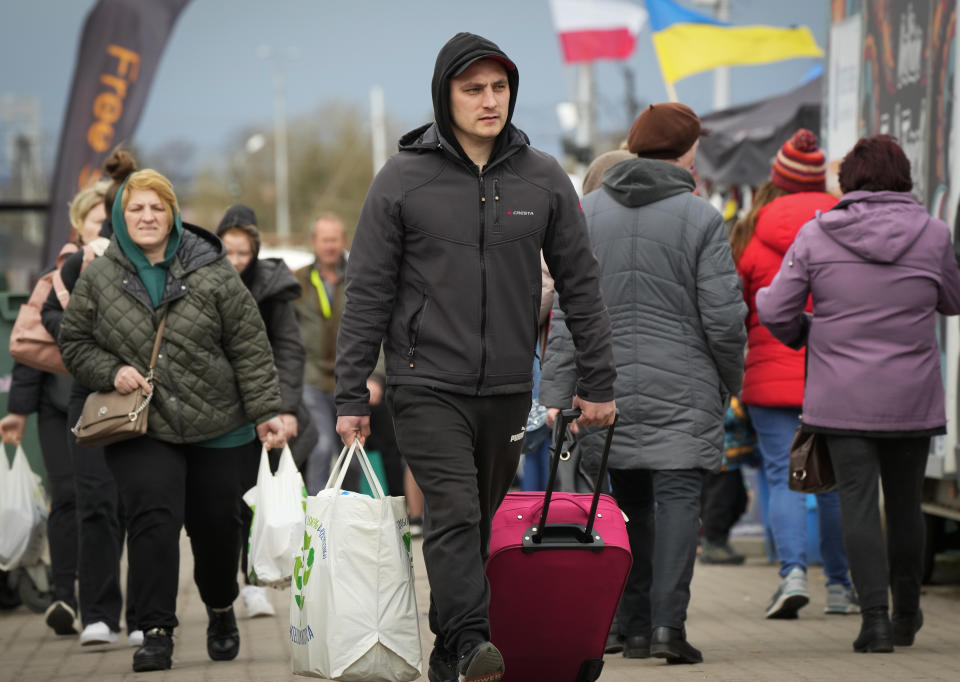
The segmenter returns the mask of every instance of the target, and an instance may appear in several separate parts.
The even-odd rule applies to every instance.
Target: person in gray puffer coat
[[[616,163],[603,176],[602,188],[583,197],[583,204],[593,248],[601,268],[601,285],[610,314],[617,375],[614,394],[621,413],[608,461],[613,494],[629,518],[627,525],[634,561],[618,615],[625,656],[640,658],[652,655],[677,663],[700,663],[701,653],[686,642],[684,626],[698,538],[701,488],[704,472],[720,468],[724,436],[724,415],[727,399],[741,389],[746,310],[721,215],[705,201],[693,195],[695,184],[691,169],[702,130],[697,116],[684,104],[653,105],[636,119],[627,142],[630,151],[640,157]],[[556,410],[569,406],[575,383],[574,349],[561,310],[555,308],[540,392],[540,402]],[[603,440],[599,430],[583,435],[584,459],[598,459]]]

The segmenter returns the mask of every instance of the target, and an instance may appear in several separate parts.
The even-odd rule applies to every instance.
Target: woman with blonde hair
[[[212,660],[232,660],[239,652],[239,635],[232,605],[238,594],[237,571],[240,549],[240,463],[260,449],[257,436],[270,448],[284,444],[278,383],[270,346],[256,303],[227,258],[222,244],[213,233],[182,222],[177,198],[167,177],[147,168],[131,174],[117,193],[110,212],[114,235],[103,257],[92,262],[78,281],[63,318],[59,341],[66,366],[82,384],[94,390],[128,394],[139,388],[151,394],[147,435],[105,446],[105,456],[117,482],[128,517],[129,595],[145,640],[132,659],[134,672],[171,668],[179,567],[180,528],[186,526],[195,559],[194,577],[208,612],[207,651]],[[148,372],[155,337],[163,329],[156,367]]]
[[[100,182],[79,192],[70,203],[69,218],[76,236],[76,243],[81,246],[92,243],[100,234],[102,224],[106,217],[104,201],[109,182]]]
[[[68,401],[72,383],[68,377],[45,372],[16,362],[12,372],[8,408],[9,412],[0,422],[0,436],[4,442],[19,444],[24,435],[28,416],[37,412],[41,453],[47,475],[47,487],[50,498],[50,511],[47,525],[52,577],[51,601],[45,613],[45,622],[57,635],[75,635],[78,607],[75,583],[77,578],[78,552],[77,496],[74,483],[74,466],[68,440]],[[96,238],[105,215],[103,203],[106,186],[99,184],[80,191],[70,202],[69,218],[74,231],[74,242],[64,246],[59,262],[62,266],[80,246]],[[51,296],[56,297],[56,291],[51,289]]]
[[[120,564],[126,530],[126,517],[114,477],[107,465],[102,448],[83,447],[69,434],[67,439],[72,456],[78,523],[78,545],[77,579],[81,626],[80,643],[85,646],[111,644],[118,639],[124,600],[121,589]],[[120,148],[113,151],[104,163],[104,171],[110,179],[78,194],[71,204],[70,216],[84,249],[67,258],[60,271],[63,287],[71,293],[81,273],[92,258],[102,256],[112,237],[111,221],[106,218],[105,206],[111,204],[120,186],[136,168],[136,162],[130,153]],[[54,338],[58,338],[66,302],[55,289],[49,295],[42,312],[43,325]],[[91,390],[74,380],[69,393],[67,424],[75,424],[81,413],[84,402]],[[132,600],[127,598],[125,615],[129,646],[139,647],[143,642],[143,632],[138,626]],[[81,218],[87,208],[86,220]]]

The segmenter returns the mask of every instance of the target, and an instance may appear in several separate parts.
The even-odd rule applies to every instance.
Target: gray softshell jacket
[[[707,202],[692,194],[694,179],[689,172],[665,161],[636,158],[619,163],[605,173],[602,187],[582,200],[593,248],[601,268],[601,286],[610,316],[617,377],[615,395],[620,414],[609,461],[610,469],[718,469],[724,439],[723,420],[727,399],[742,388],[746,310],[721,215]],[[575,381],[574,353],[563,311],[555,307],[540,389],[540,402],[550,407],[569,407]],[[600,432],[592,431],[584,437],[585,456],[598,457],[602,443]]]

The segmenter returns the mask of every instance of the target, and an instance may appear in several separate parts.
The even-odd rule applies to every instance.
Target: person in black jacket
[[[50,499],[50,509],[47,521],[47,532],[50,555],[52,583],[51,590],[52,601],[44,614],[46,622],[57,635],[77,635],[75,624],[78,607],[75,586],[77,571],[77,498],[73,483],[73,468],[67,442],[67,425],[66,402],[70,382],[68,377],[49,373],[15,362],[13,367],[9,394],[8,413],[0,422],[0,439],[5,443],[19,444],[24,436],[28,415],[37,413],[41,453],[46,471],[47,489]],[[1,449],[0,455],[7,456]]]
[[[83,580],[92,573],[83,569],[88,553],[80,540],[89,510],[84,489],[78,485],[90,463],[86,458],[78,460],[74,457],[74,439],[68,432],[71,414],[70,408],[74,384],[69,376],[46,373],[18,363],[14,367],[9,410],[0,427],[5,441],[20,442],[28,414],[37,412],[42,455],[46,469],[51,505],[48,528],[53,580],[53,601],[45,615],[46,623],[59,635],[76,635],[75,621],[79,610],[84,629],[80,634],[81,645],[115,642],[119,626],[120,590],[116,581],[116,618],[110,619],[91,603],[96,602],[89,580]],[[100,184],[79,191],[71,201],[69,214],[77,245],[88,245],[96,242],[97,233],[105,216],[104,197],[107,188]],[[84,251],[78,250],[65,258],[60,268],[60,275],[70,290],[84,263]],[[108,581],[100,580],[96,586],[98,599],[107,592]],[[61,311],[56,288],[52,288],[48,300]],[[56,324],[46,327],[55,340],[59,328],[59,315]],[[81,571],[85,577],[79,579],[79,609],[76,584]]]
[[[438,53],[432,86],[435,121],[401,137],[399,150],[375,177],[362,208],[346,273],[346,304],[339,329],[336,366],[337,431],[346,444],[370,434],[369,396],[366,384],[383,341],[386,360],[387,401],[394,418],[398,445],[425,497],[424,554],[431,588],[430,625],[436,637],[429,670],[430,681],[500,679],[504,669],[502,656],[489,641],[489,586],[484,574],[492,517],[516,474],[530,402],[541,293],[540,249],[552,274],[578,350],[580,382],[574,404],[582,409],[581,425],[608,425],[614,420],[613,384],[615,379],[608,315],[600,295],[598,274],[576,193],[557,161],[530,147],[528,137],[510,123],[517,96],[518,72],[514,63],[493,42],[472,34],[459,32]]]
[[[76,492],[76,507],[78,548],[77,581],[82,629],[80,641],[83,645],[108,644],[116,641],[120,628],[120,618],[124,603],[120,580],[120,564],[127,527],[125,510],[119,495],[116,481],[106,462],[103,448],[81,447],[66,427],[63,432],[68,448],[73,471],[72,485]],[[59,271],[66,291],[71,292],[90,257],[89,250],[96,256],[103,254],[113,234],[111,221],[108,217],[102,222],[98,238],[84,238],[84,249],[69,256]],[[112,182],[101,194],[102,215],[109,215],[107,211],[124,179],[136,169],[135,159],[125,150],[117,149],[105,160],[104,169]],[[53,338],[58,339],[64,308],[56,290],[52,290],[42,309],[42,322]],[[65,427],[76,425],[90,389],[71,379]],[[138,626],[133,602],[128,598],[124,614],[130,646],[139,647],[143,642],[143,632]]]
[[[255,212],[245,205],[238,204],[228,209],[218,226],[217,234],[224,243],[228,259],[237,270],[256,301],[265,324],[279,378],[282,404],[280,417],[283,422],[295,461],[301,468],[317,441],[318,435],[301,400],[304,371],[305,352],[292,302],[300,296],[301,287],[288,266],[279,258],[259,259],[260,239]],[[276,615],[263,587],[248,584],[240,591],[247,617]],[[256,485],[259,463],[259,455],[245,462],[243,491]],[[249,535],[252,511],[246,504],[241,504],[245,539]],[[241,560],[244,577],[248,576],[248,542],[244,542]],[[275,449],[270,452],[271,469],[276,470],[282,450]]]

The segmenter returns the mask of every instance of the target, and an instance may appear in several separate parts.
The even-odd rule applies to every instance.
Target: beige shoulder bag
[[[122,394],[117,391],[91,393],[86,399],[80,417],[72,430],[76,437],[78,444],[88,447],[100,447],[147,434],[148,418],[148,406],[154,394],[154,390],[146,394],[141,387],[130,393]],[[154,372],[165,325],[166,312],[159,324],[146,380],[153,388]]]

